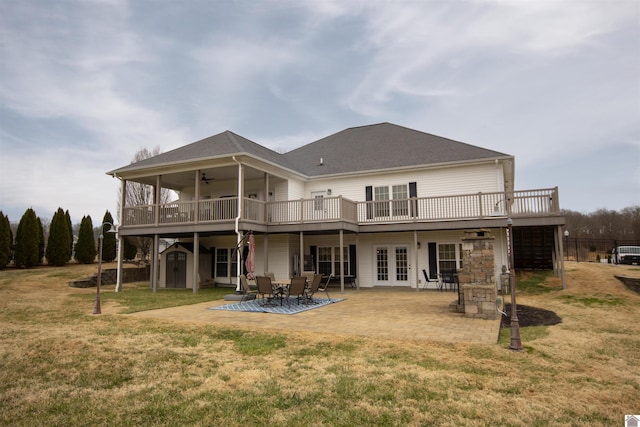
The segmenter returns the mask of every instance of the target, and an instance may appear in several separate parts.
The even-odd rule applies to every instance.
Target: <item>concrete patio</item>
[[[148,311],[131,314],[136,317],[161,319],[173,321],[255,329],[301,331],[324,333],[339,335],[369,336],[378,338],[403,339],[458,343],[472,343],[495,344],[499,335],[500,319],[488,320],[465,318],[463,314],[449,312],[448,304],[457,299],[457,293],[397,288],[374,288],[376,289],[346,290],[342,294],[338,289],[330,291],[330,297],[335,298],[344,298],[344,301],[327,306],[293,315],[241,312],[233,312],[222,310],[208,310],[213,306],[232,303],[228,301],[220,300],[186,306]]]

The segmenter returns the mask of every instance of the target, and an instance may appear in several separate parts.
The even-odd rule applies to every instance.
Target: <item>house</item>
[[[136,207],[121,202],[119,236],[151,236],[156,243],[152,251],[152,288],[180,285],[197,291],[197,278],[235,285],[243,267],[238,255],[248,233],[253,233],[256,243],[256,274],[271,270],[278,277],[290,277],[308,269],[333,277],[342,288],[352,279],[359,287],[392,286],[419,288],[433,285],[424,281],[422,269],[431,275],[460,269],[462,260],[461,238],[468,229],[488,229],[495,238],[495,268],[497,284],[502,267],[508,265],[507,219],[512,218],[515,268],[551,268],[559,273],[563,270],[561,228],[565,221],[560,211],[558,188],[514,190],[515,160],[513,156],[388,123],[349,128],[281,155],[229,130],[107,173],[121,180],[123,196],[130,181],[154,186],[156,198],[153,204]],[[170,203],[157,203],[162,188],[174,190],[179,197]],[[158,241],[169,238],[181,243],[160,256]],[[172,275],[175,268],[182,277]]]

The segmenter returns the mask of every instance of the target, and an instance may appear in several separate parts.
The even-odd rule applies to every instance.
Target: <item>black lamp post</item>
[[[98,269],[97,282],[96,299],[94,304],[93,315],[101,314],[101,294],[100,296],[101,288],[101,271],[103,247],[104,234],[104,226],[109,224],[110,228],[107,232],[116,233],[117,231],[114,225],[109,222],[104,222],[101,226],[101,232],[98,238],[99,240],[99,258]]]
[[[516,283],[514,262],[513,241],[512,227],[513,223],[512,219],[508,217],[507,221],[509,238],[509,249],[510,271],[511,310],[511,334],[510,349],[513,350],[520,351],[523,349],[519,329],[519,321],[517,316],[516,293]]]

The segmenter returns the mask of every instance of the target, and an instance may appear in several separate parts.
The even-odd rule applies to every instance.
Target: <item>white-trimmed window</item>
[[[399,185],[374,187],[374,194],[375,208],[374,212],[376,217],[403,216],[409,216],[408,191],[408,184],[401,184]]]
[[[380,187],[375,187],[374,190],[375,210],[375,217],[385,217],[389,216],[389,186],[382,186]]]
[[[317,251],[318,265],[318,273],[326,276],[331,275],[340,276],[340,247],[318,247]],[[349,249],[346,245],[343,249],[343,275],[349,275],[350,267]]]
[[[454,272],[462,268],[462,261],[461,257],[462,251],[462,245],[454,243],[442,243],[438,245],[438,262],[439,272]]]
[[[225,278],[236,275],[237,263],[237,257],[233,257],[233,252],[236,248],[216,248],[216,264],[215,269],[216,277]]]
[[[317,255],[318,259],[318,273],[327,276],[332,274],[332,247],[319,247]]]
[[[407,216],[409,212],[408,205],[408,189],[407,185],[394,185],[392,188],[392,194],[393,200],[392,204],[393,208],[393,216]]]

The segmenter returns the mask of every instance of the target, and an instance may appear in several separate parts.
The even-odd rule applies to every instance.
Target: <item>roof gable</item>
[[[180,247],[189,252],[192,253],[194,252],[194,244],[190,242],[176,242],[170,246],[165,249],[161,254],[166,252],[169,251],[174,250]],[[208,249],[201,245],[199,245],[199,253],[203,254],[207,254],[210,253],[209,249]]]
[[[109,172],[107,174],[116,174],[127,171],[186,162],[211,158],[230,157],[236,155],[247,154],[289,168],[287,159],[278,153],[230,131],[226,131],[215,135],[178,148],[140,161]]]
[[[373,170],[390,169],[497,158],[510,157],[509,155],[411,129],[389,123],[381,123],[367,126],[349,128],[284,154],[289,161],[310,176],[315,176],[353,172],[363,172]]]

